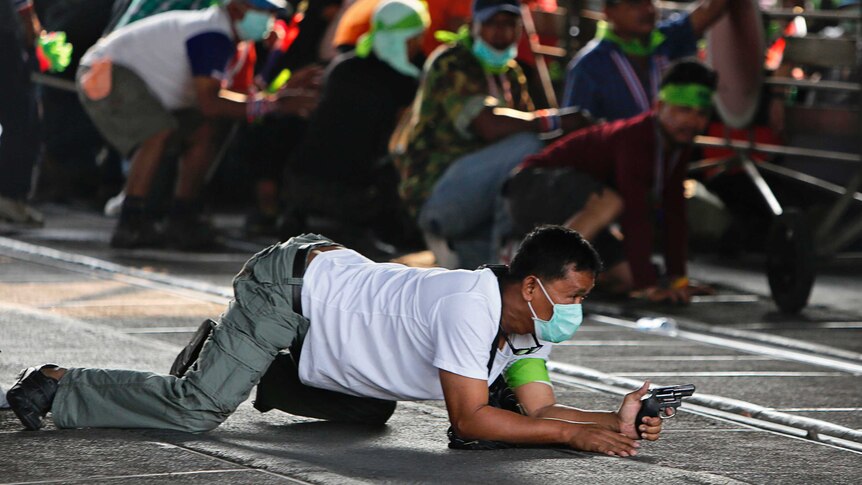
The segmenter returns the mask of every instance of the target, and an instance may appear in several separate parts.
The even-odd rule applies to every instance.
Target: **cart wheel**
[[[767,240],[767,275],[772,297],[781,312],[792,314],[797,313],[806,306],[814,283],[816,260],[811,232],[802,214],[793,209],[789,209],[773,221]]]

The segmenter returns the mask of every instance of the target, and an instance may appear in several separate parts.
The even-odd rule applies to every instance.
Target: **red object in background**
[[[51,67],[51,62],[47,58],[44,53],[43,49],[41,45],[37,45],[35,51],[36,56],[38,61],[39,67],[40,72],[44,73],[49,71]]]
[[[535,57],[530,46],[530,39],[525,31],[519,41],[517,59],[530,66],[535,66]],[[547,12],[554,12],[558,9],[558,4],[556,0],[526,0],[522,4],[527,5],[530,10],[539,10]],[[559,42],[559,37],[555,35],[537,35],[532,39],[535,44],[557,46]]]
[[[289,24],[280,19],[276,23],[274,29],[280,29],[279,41],[276,46],[279,51],[283,53],[288,50],[297,37],[300,31],[300,24],[304,18],[304,13],[296,13],[291,19]]]
[[[254,70],[257,57],[254,43],[248,42],[242,42],[237,45],[237,50],[227,69],[230,76],[228,86],[230,90],[243,93],[249,93],[254,85]]]

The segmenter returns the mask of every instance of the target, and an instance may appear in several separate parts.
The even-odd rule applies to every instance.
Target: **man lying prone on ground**
[[[581,304],[593,286],[601,265],[597,252],[577,232],[558,226],[542,226],[526,236],[509,268],[488,268],[475,271],[413,268],[391,263],[376,263],[319,235],[305,234],[269,248],[251,258],[234,280],[235,299],[218,321],[195,362],[182,377],[127,370],[63,368],[51,364],[26,370],[6,397],[26,428],[37,431],[49,410],[57,427],[113,427],[170,429],[194,432],[212,430],[225,420],[247,397],[283,349],[298,349],[298,379],[280,381],[287,388],[274,407],[296,414],[343,421],[386,422],[398,400],[445,400],[453,432],[462,438],[528,444],[560,444],[615,456],[635,456],[639,435],[648,440],[657,440],[663,426],[657,417],[634,422],[649,385],[627,395],[617,412],[583,411],[556,403],[545,364],[552,344],[570,339],[582,321]],[[503,373],[524,414],[488,406],[489,387]]]

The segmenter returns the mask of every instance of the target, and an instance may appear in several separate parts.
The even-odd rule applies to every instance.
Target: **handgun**
[[[639,427],[643,422],[643,418],[647,416],[653,417],[657,416],[664,420],[672,417],[676,414],[676,410],[682,403],[682,398],[692,396],[696,387],[692,384],[685,385],[680,385],[654,388],[645,396],[641,400],[641,408],[638,413],[636,419],[635,424],[639,437],[641,434]],[[667,408],[673,409],[671,413],[667,414]]]

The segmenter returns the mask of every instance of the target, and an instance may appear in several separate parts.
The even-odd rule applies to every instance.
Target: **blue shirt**
[[[667,38],[648,59],[647,79],[642,79],[618,45],[610,41],[594,39],[573,59],[568,70],[562,106],[576,106],[589,111],[593,116],[611,121],[635,116],[651,109],[659,87],[661,73],[673,60],[695,54],[697,41],[692,30],[689,15],[686,13],[659,23],[657,29]]]

